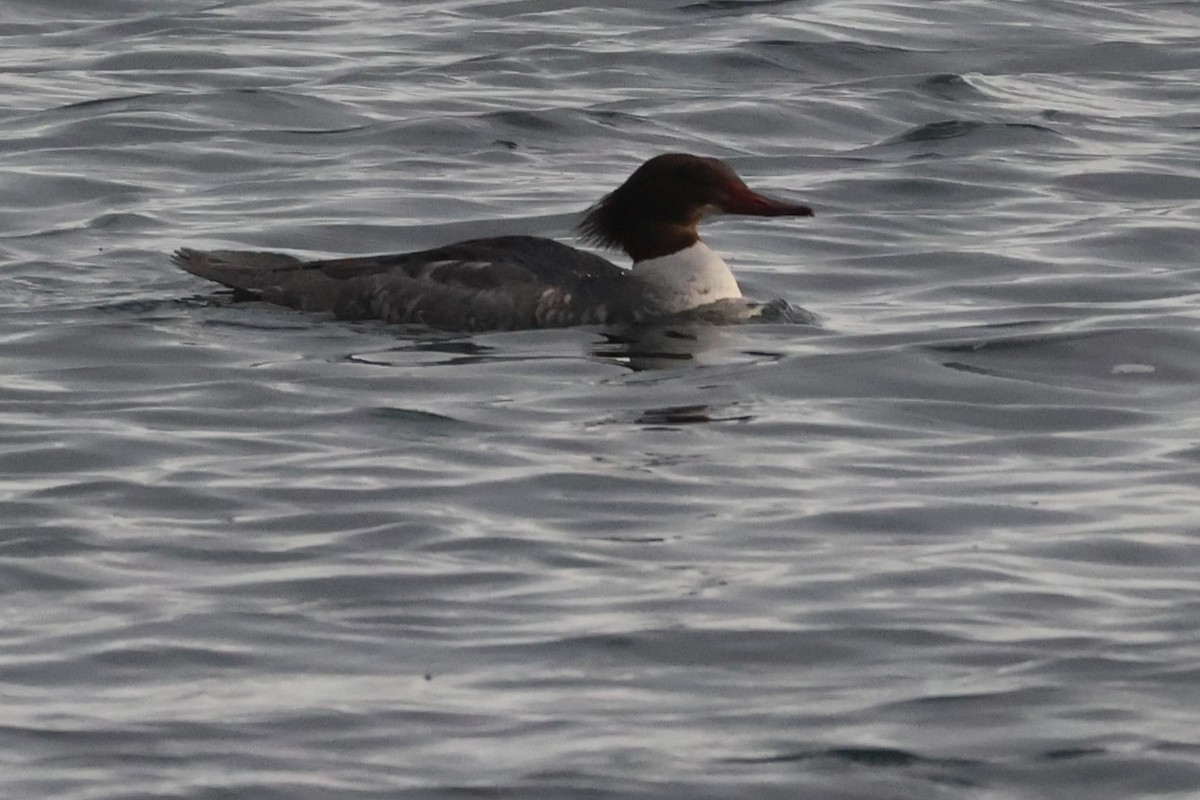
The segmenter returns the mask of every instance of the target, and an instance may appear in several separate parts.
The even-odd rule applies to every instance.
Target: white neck
[[[702,306],[721,300],[742,298],[742,294],[730,268],[717,254],[700,240],[688,247],[668,255],[636,262],[631,271],[653,289],[668,313],[675,313]]]

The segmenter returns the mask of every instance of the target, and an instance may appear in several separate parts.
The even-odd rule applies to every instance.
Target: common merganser
[[[685,154],[663,154],[646,161],[619,187],[586,211],[578,229],[584,242],[625,251],[633,261],[632,269],[622,268],[601,257],[546,238],[516,235],[471,240],[417,252],[311,261],[279,253],[219,250],[206,252],[185,248],[174,253],[172,262],[188,272],[273,303],[311,312],[330,312],[345,320],[379,319],[391,323],[418,323],[441,329],[480,331],[595,324],[620,325],[667,317],[724,300],[737,300],[743,296],[729,266],[698,238],[697,223],[715,211],[754,216],[813,216],[811,207],[765,197],[750,190],[730,167],[717,159]]]

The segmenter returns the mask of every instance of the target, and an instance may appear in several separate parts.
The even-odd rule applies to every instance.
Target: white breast
[[[742,294],[730,268],[719,256],[702,242],[698,241],[689,247],[668,255],[635,263],[632,268],[633,273],[648,284],[659,298],[665,312],[674,313],[698,307],[721,300],[742,298]]]

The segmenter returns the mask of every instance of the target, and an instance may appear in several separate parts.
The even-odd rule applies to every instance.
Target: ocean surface
[[[0,40],[0,797],[16,800],[368,800],[699,800],[1178,799],[1200,797],[1200,4],[1189,0],[656,0],[641,2],[3,0]],[[481,235],[527,233],[569,240],[579,213],[651,155],[671,150],[723,157],[758,190],[814,206],[814,220],[717,218],[703,230],[753,297],[792,311],[758,324],[653,328],[625,337],[594,328],[471,335],[335,320],[240,300],[169,265],[175,247],[276,249],[310,257],[412,250]]]

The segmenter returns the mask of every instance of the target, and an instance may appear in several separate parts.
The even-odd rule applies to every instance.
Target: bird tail
[[[171,260],[175,265],[192,274],[221,284],[227,287],[260,294],[278,286],[289,273],[293,273],[303,264],[300,260],[289,255],[265,252],[220,250],[216,251],[202,251],[189,248],[181,248],[172,255]]]

